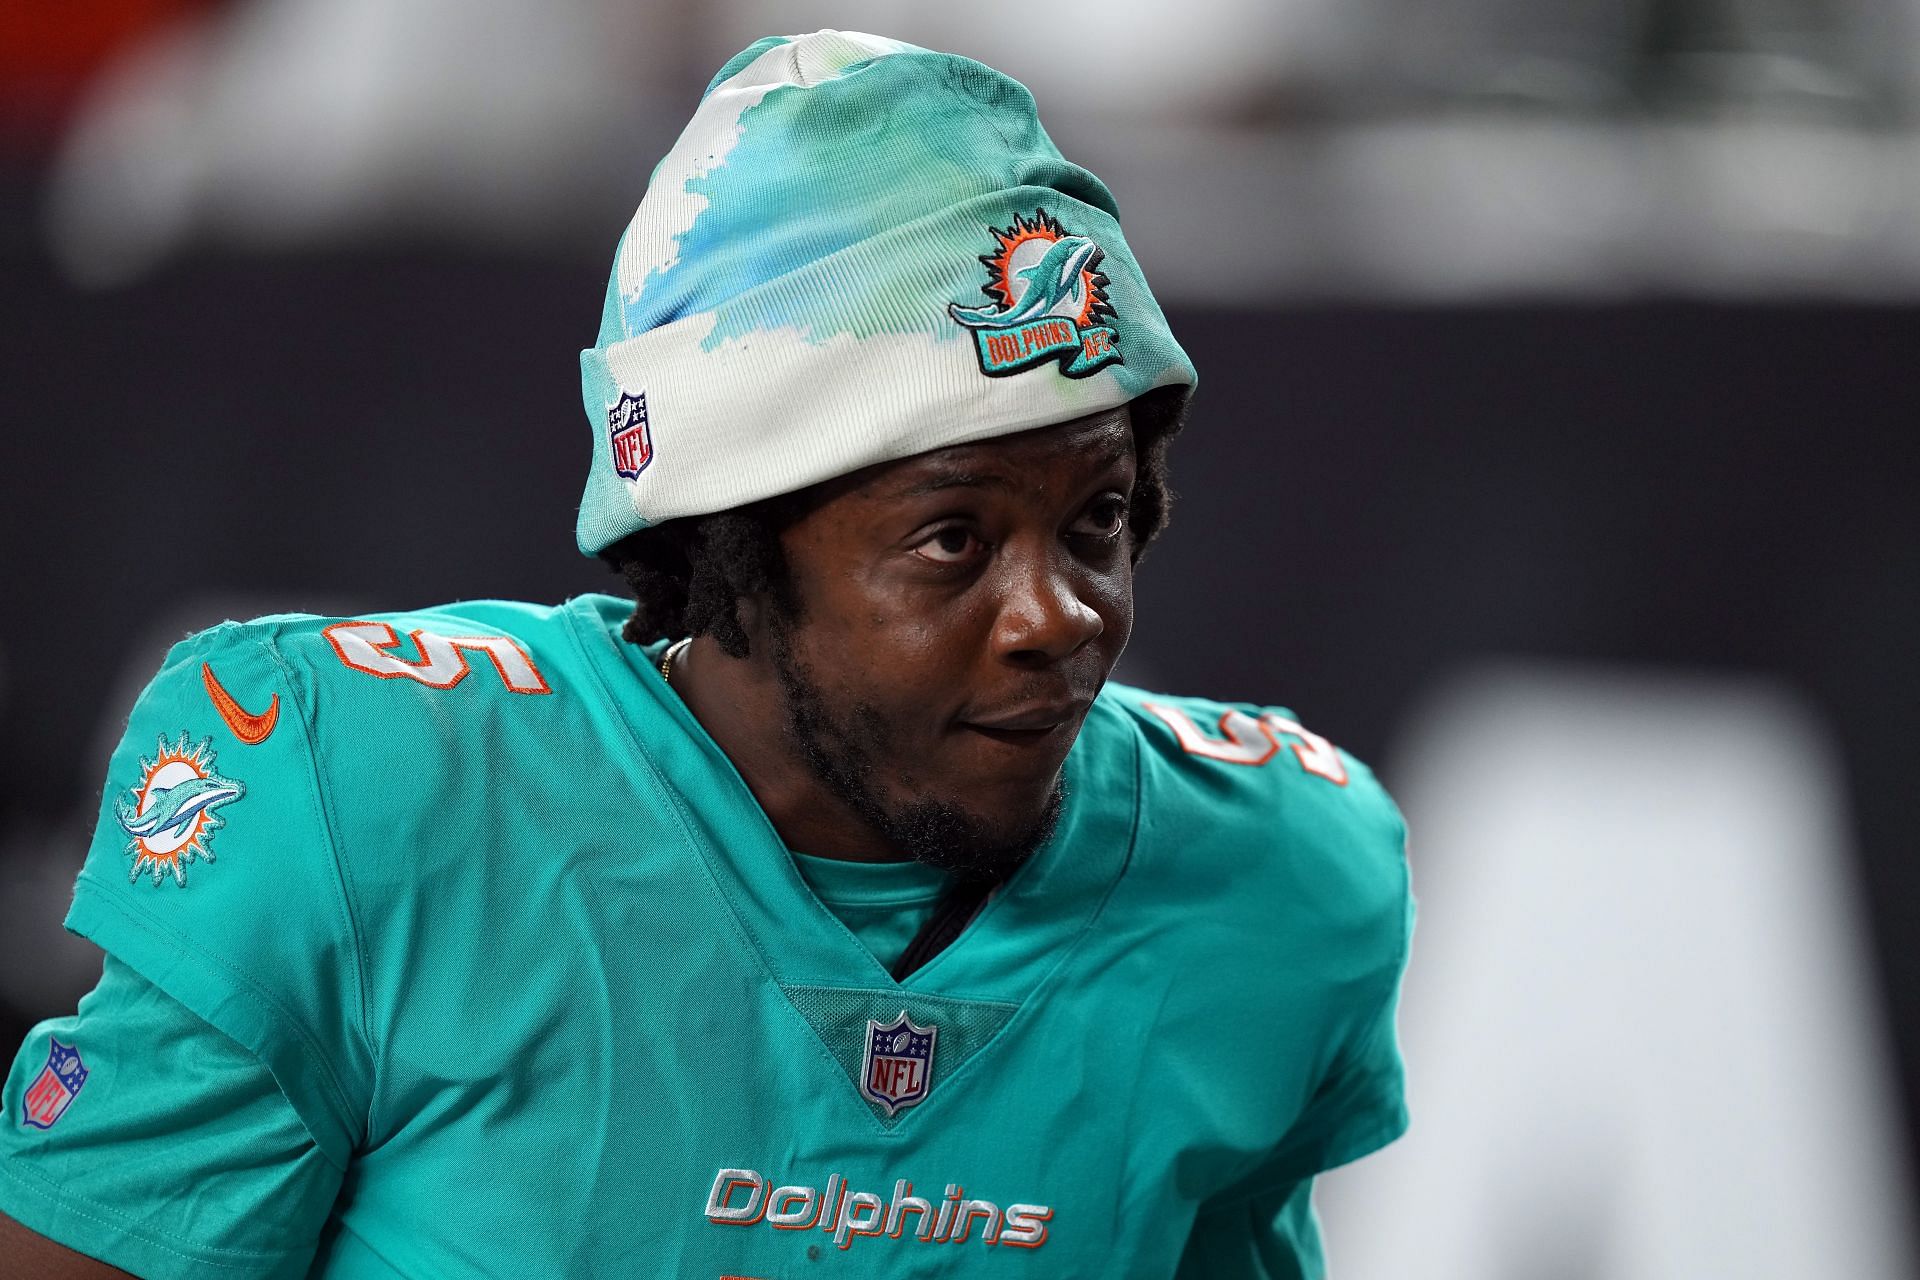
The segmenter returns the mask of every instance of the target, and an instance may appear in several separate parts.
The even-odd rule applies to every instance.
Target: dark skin
[[[866,781],[879,805],[890,810],[930,801],[962,809],[984,835],[1016,844],[1042,821],[1087,708],[1117,662],[1133,627],[1132,546],[1125,515],[1136,472],[1131,425],[1124,407],[1025,433],[881,464],[819,486],[803,514],[781,535],[800,609],[783,623],[775,601],[743,600],[739,614],[750,641],[749,657],[733,659],[710,637],[696,638],[673,669],[672,686],[732,761],[789,848],[863,862],[910,857],[824,782],[787,734],[768,729],[788,722],[789,683],[781,681],[779,654],[818,693],[824,712],[875,767]],[[128,1274],[63,1247],[0,1215],[0,1274],[25,1280],[99,1280]]]
[[[873,766],[869,789],[890,810],[924,800],[955,805],[991,837],[1014,841],[1041,820],[1086,710],[1126,645],[1132,624],[1132,551],[1125,513],[1135,474],[1132,434],[1124,407],[1014,436],[938,450],[866,469],[825,484],[781,539],[801,608],[781,637],[773,601],[743,600],[739,614],[751,644],[748,658],[729,658],[709,636],[696,639],[676,664],[672,686],[734,763],[789,848],[850,860],[893,861],[909,856],[822,781],[788,735],[767,730],[788,720],[788,692],[777,668],[779,643]]]
[[[19,1280],[108,1280],[127,1277],[129,1273],[61,1246],[31,1231],[5,1215],[0,1213],[0,1274]]]

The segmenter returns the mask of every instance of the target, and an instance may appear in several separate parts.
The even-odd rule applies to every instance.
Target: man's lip
[[[969,716],[961,722],[967,727],[998,733],[1021,734],[1042,734],[1082,717],[1092,700],[1073,699],[1064,701],[1021,705],[987,714]]]

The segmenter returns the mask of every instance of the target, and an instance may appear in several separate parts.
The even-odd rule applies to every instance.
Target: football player
[[[1400,817],[1367,770],[1280,709],[1146,693],[1106,683],[1131,631],[1134,566],[1167,517],[1166,454],[1195,379],[1124,240],[1107,189],[1053,148],[1023,87],[975,62],[868,36],[830,32],[757,42],[723,68],[624,233],[583,383],[594,445],[578,540],[622,571],[636,598],[585,597],[553,608],[492,601],[356,619],[279,616],[221,626],[179,644],[132,711],[67,923],[106,952],[99,987],[24,1043],[0,1097],[0,1271],[55,1276],[628,1276],[1311,1277],[1324,1270],[1310,1199],[1315,1174],[1390,1142],[1406,1124],[1393,1015],[1412,922]]]

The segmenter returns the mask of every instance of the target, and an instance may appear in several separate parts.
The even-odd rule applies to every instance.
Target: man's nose
[[[1104,619],[1088,600],[1088,585],[1066,565],[1046,554],[1010,560],[1004,567],[1009,579],[996,624],[995,648],[1004,659],[1027,665],[1049,665],[1065,659],[1105,632]]]

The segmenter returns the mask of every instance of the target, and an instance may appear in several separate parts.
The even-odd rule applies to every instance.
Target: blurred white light
[[[976,0],[964,5],[931,5],[902,0],[738,0],[715,9],[714,48],[742,44],[760,35],[796,33],[824,26],[868,31],[971,56],[1013,76],[1033,88],[1045,121],[1071,114],[1093,115],[1122,128],[1135,119],[1168,122],[1203,120],[1246,110],[1246,104],[1298,79],[1326,81],[1356,56],[1373,19],[1365,6],[1339,0],[1184,0],[1175,13],[1159,0],[1108,0],[1095,15],[1071,6],[1047,8],[1015,0]]]
[[[1599,670],[1505,667],[1459,680],[1417,717],[1392,761],[1409,821],[1421,918],[1402,1013],[1415,1125],[1399,1146],[1326,1180],[1323,1206],[1341,1280],[1482,1280],[1490,1276],[1580,1276],[1584,1280],[1793,1280],[1812,1275],[1888,1280],[1908,1276],[1910,1185],[1887,1038],[1870,974],[1836,753],[1821,724],[1796,700],[1762,683]]]
[[[940,7],[895,0],[739,0],[680,6],[592,0],[241,0],[129,57],[98,82],[57,161],[46,221],[57,255],[75,279],[104,284],[132,278],[196,242],[269,251],[412,238],[491,246],[609,245],[714,69],[754,38],[826,25],[866,30],[975,56],[1029,83],[1062,150],[1107,179],[1156,288],[1168,301],[1267,306],[1330,298],[1464,302],[1515,297],[1734,296],[1905,299],[1920,296],[1920,132],[1872,114],[1920,85],[1907,42],[1918,0],[1883,9],[1855,0],[1811,14],[1736,0],[1720,24],[1675,52],[1649,45],[1650,5],[1464,0],[1409,7],[1368,0],[1191,0],[1173,15],[1146,0],[1113,0],[1097,17],[999,0]],[[1711,17],[1719,9],[1679,7],[1667,16]]]

